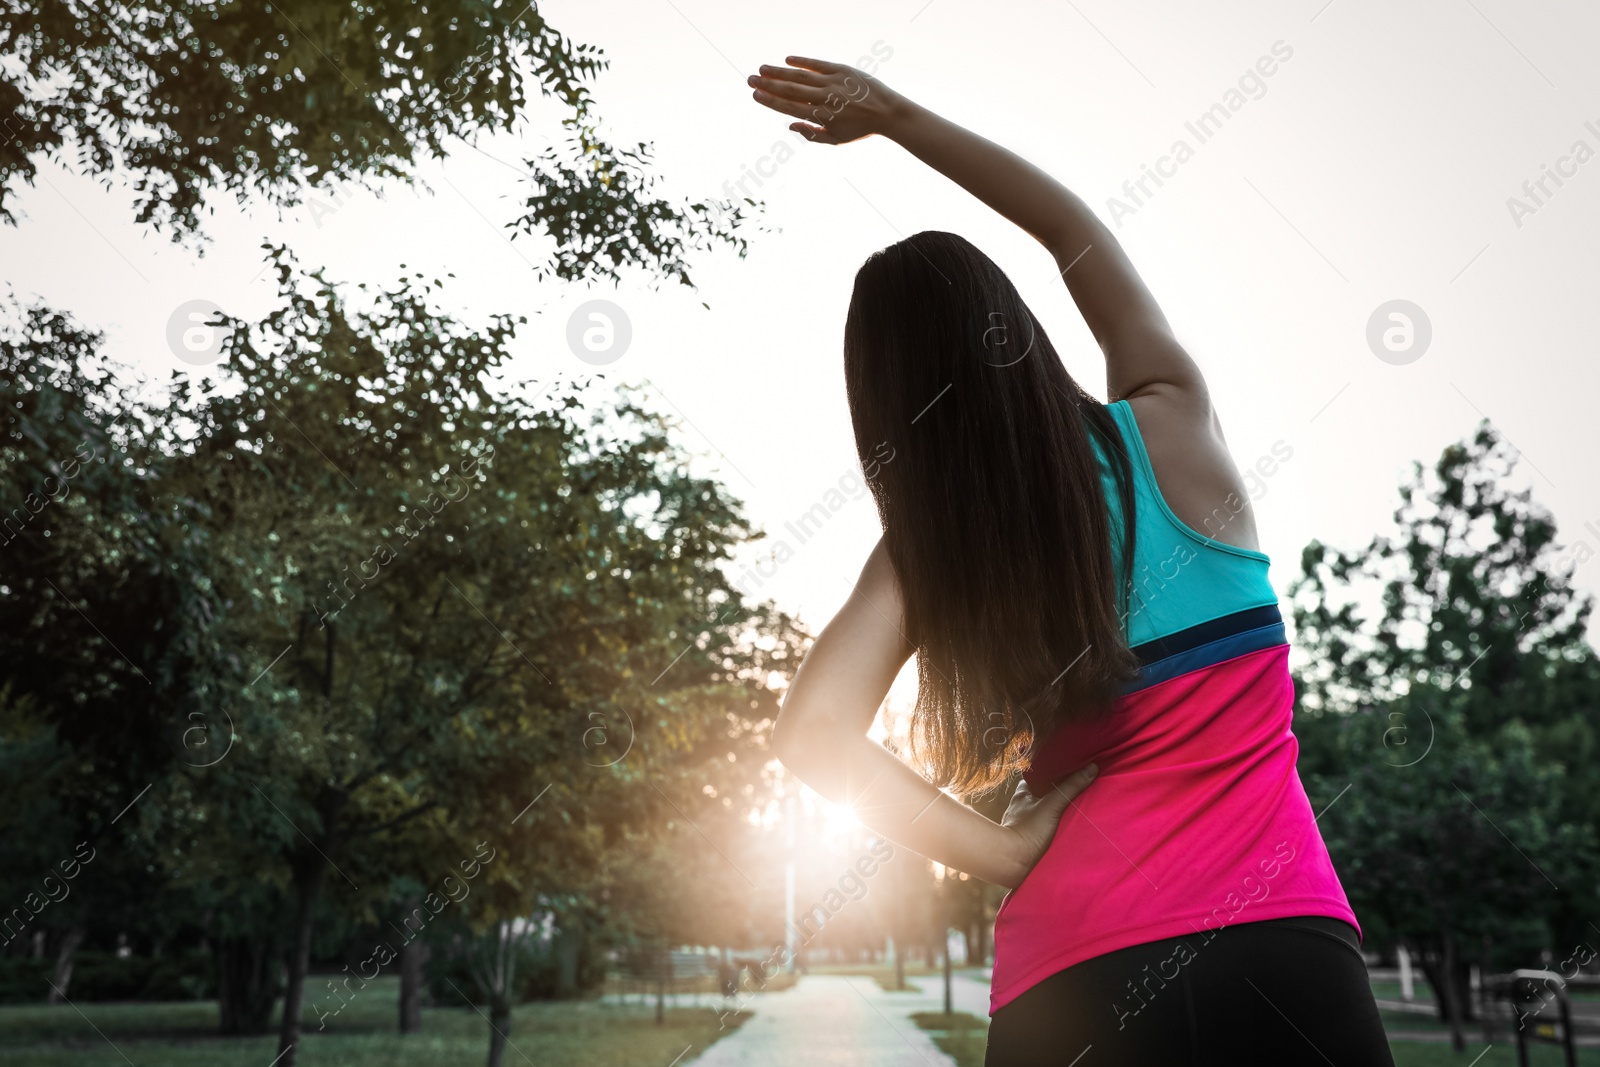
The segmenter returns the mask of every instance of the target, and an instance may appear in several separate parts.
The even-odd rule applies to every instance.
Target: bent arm
[[[1176,341],[1167,320],[1114,235],[1076,194],[1021,157],[901,96],[886,123],[883,133],[1037,239],[1052,255],[1072,297],[1106,359],[1110,399],[1129,398],[1153,392],[1180,393],[1205,407],[1205,385],[1198,367]]]
[[[1015,833],[943,793],[866,734],[899,669],[914,651],[899,630],[903,613],[892,565],[880,540],[847,603],[818,636],[785,696],[773,739],[776,755],[797,777],[827,799],[852,805],[861,821],[879,835],[935,861],[997,885],[1015,888],[1032,865],[1019,854]]]

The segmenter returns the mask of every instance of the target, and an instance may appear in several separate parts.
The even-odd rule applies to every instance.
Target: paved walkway
[[[912,1012],[942,1010],[942,978],[908,978],[923,989],[921,993],[888,993],[867,976],[812,975],[803,976],[789,991],[752,997],[744,1006],[754,1014],[736,1032],[720,1040],[692,1062],[698,1067],[836,1065],[840,1067],[949,1067],[953,1062],[909,1017]],[[987,985],[958,975],[953,987],[954,1007],[987,1017]]]

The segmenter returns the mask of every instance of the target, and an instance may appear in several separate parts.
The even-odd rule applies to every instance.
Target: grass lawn
[[[1396,1000],[1400,999],[1400,984],[1396,981],[1372,981],[1371,986],[1374,994],[1377,998]],[[1431,987],[1420,975],[1414,982],[1414,998],[1418,1001],[1432,1003],[1434,996]],[[1600,999],[1600,990],[1585,988],[1569,989],[1569,997],[1575,1001]]]
[[[1371,986],[1374,996],[1380,998],[1397,1000],[1401,999],[1401,987],[1399,981],[1371,981]],[[1414,998],[1431,1001],[1433,997],[1432,989],[1426,981],[1419,976],[1414,980]]]
[[[87,1004],[72,1006],[0,1005],[0,1062],[13,1067],[268,1067],[276,1056],[276,1037],[217,1038],[217,1010],[214,1002]],[[507,1048],[508,1066],[530,1061],[541,1067],[629,1067],[636,1064],[667,1065],[682,1055],[685,1060],[737,1027],[748,1014],[731,1014],[721,1023],[711,1008],[668,1008],[664,1026],[655,1025],[652,1008],[585,1002],[541,1002],[517,1007],[509,1039],[522,1052]],[[489,1022],[469,1006],[424,1009],[422,1033],[401,1037],[396,1031],[398,978],[375,979],[318,1033],[315,1013],[309,1015],[298,1058],[303,1067],[455,1067],[483,1063],[488,1050]]]
[[[1447,1042],[1438,1044],[1409,1042],[1390,1043],[1397,1067],[1468,1067],[1480,1053],[1483,1058],[1476,1060],[1476,1067],[1516,1067],[1517,1057],[1514,1043],[1509,1042],[1495,1045],[1485,1054],[1482,1043],[1469,1040],[1466,1052],[1459,1054],[1452,1052]],[[1559,1067],[1566,1062],[1562,1050],[1554,1046],[1535,1046],[1530,1051],[1530,1064],[1534,1067]],[[1600,1049],[1579,1048],[1577,1061],[1580,1067],[1600,1067]]]
[[[1398,1030],[1447,1032],[1449,1025],[1433,1014],[1388,1011],[1380,1009],[1379,1016],[1387,1032],[1392,1032]],[[1466,1033],[1481,1036],[1481,1023],[1468,1023]],[[1503,1031],[1505,1023],[1500,1026]]]
[[[945,1013],[921,1012],[910,1016],[918,1026],[929,1032],[937,1047],[953,1058],[959,1067],[983,1067],[988,1021],[966,1012]]]
[[[1482,1043],[1469,1038],[1466,1053],[1455,1054],[1447,1043],[1391,1042],[1391,1050],[1397,1067],[1515,1067],[1517,1060],[1514,1042],[1507,1037],[1485,1053]],[[987,1033],[987,1020],[965,1013],[946,1014],[940,1013],[916,1013],[911,1016],[916,1024],[929,1032],[936,1045],[954,1059],[959,1067],[982,1067]],[[1529,1054],[1531,1067],[1557,1067],[1565,1063],[1562,1051],[1555,1046],[1534,1046]],[[1580,1067],[1600,1067],[1600,1049],[1579,1049],[1578,1060]],[[1422,1017],[1401,1016],[1402,1021]]]

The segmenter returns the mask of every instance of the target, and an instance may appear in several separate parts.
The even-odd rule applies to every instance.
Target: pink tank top
[[[1143,668],[1105,720],[1068,724],[1037,751],[1026,777],[1036,792],[1092,760],[1100,767],[1097,779],[1067,810],[1049,850],[1022,884],[1005,897],[995,921],[991,1014],[1052,973],[1115,949],[1181,935],[1198,935],[1198,945],[1232,923],[1306,915],[1333,916],[1360,928],[1339,882],[1296,768],[1298,744],[1291,730],[1293,688],[1281,615],[1266,575],[1267,557],[1208,538],[1178,520],[1159,493],[1131,408],[1124,402],[1111,405],[1135,468],[1135,595],[1125,615]]]

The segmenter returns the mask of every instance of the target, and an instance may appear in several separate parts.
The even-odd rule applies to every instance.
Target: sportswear
[[[1044,979],[997,1012],[988,1031],[985,1067],[1148,1067],[1167,1064],[1188,1067],[1279,1067],[1284,1064],[1393,1067],[1393,1059],[1353,928],[1339,920],[1317,916],[1236,923],[1223,929],[1132,946],[1090,959]]]
[[[1111,517],[1113,556],[1120,573],[1123,556],[1122,508],[1106,446],[1126,448],[1133,470],[1135,532],[1133,586],[1123,602],[1125,636],[1142,665],[1137,678],[1126,684],[1109,716],[1065,723],[1035,751],[1025,776],[1035,794],[1092,760],[1099,766],[1097,778],[1068,808],[1044,857],[1001,905],[995,921],[991,1014],[1050,976],[1083,961],[1123,948],[1243,923],[1292,916],[1328,916],[1360,929],[1329,857],[1296,767],[1298,744],[1291,730],[1293,691],[1285,632],[1265,553],[1222,543],[1179,520],[1161,494],[1131,407],[1123,401],[1108,405],[1122,440],[1104,444],[1092,433]],[[1214,536],[1245,504],[1232,497],[1205,525]]]

